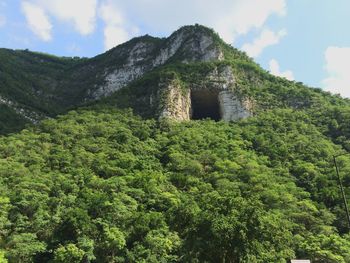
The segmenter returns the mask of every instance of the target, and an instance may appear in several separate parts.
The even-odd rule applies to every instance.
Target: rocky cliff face
[[[139,78],[155,68],[165,64],[171,59],[179,61],[183,63],[199,62],[220,61],[224,60],[224,55],[221,49],[216,45],[212,36],[205,31],[197,31],[190,27],[186,27],[174,33],[164,41],[158,50],[155,50],[157,46],[155,43],[141,40],[137,42],[126,51],[127,55],[125,62],[117,66],[106,69],[102,77],[105,84],[99,86],[95,86],[96,90],[89,90],[92,99],[98,99],[102,97],[107,96],[116,91],[126,86],[133,81]]]
[[[180,85],[175,80],[167,84],[162,84],[161,91],[159,95],[160,97],[160,111],[159,118],[168,118],[180,121],[189,120],[191,119],[191,99],[189,90],[184,91]]]
[[[0,49],[0,103],[10,107],[15,113],[34,123],[46,117],[51,117],[86,103],[94,103],[112,96],[117,97],[119,93],[128,94],[124,102],[115,105],[136,108],[140,102],[143,106],[143,111],[149,107],[153,117],[165,117],[180,120],[188,120],[201,115],[198,111],[197,104],[205,110],[204,104],[200,102],[206,95],[199,99],[198,103],[193,104],[193,91],[215,90],[215,98],[217,102],[210,102],[220,106],[220,118],[227,120],[233,120],[244,117],[249,116],[251,111],[250,104],[245,102],[246,99],[235,95],[235,76],[230,66],[224,67],[218,66],[209,72],[197,74],[197,80],[190,80],[184,87],[183,83],[163,81],[162,74],[167,75],[169,70],[176,73],[178,65],[185,65],[194,66],[200,69],[210,65],[225,63],[237,59],[249,61],[248,57],[224,43],[212,30],[202,26],[196,25],[182,27],[167,38],[160,39],[149,36],[138,37],[114,48],[105,53],[90,59],[70,58],[63,58],[27,51],[17,51]],[[142,79],[147,79],[155,72],[161,72],[158,83],[153,81],[151,86],[147,85],[139,88],[134,94],[130,87]],[[183,79],[191,79],[191,71],[181,73]]]
[[[218,119],[221,119],[225,121],[233,121],[251,116],[253,113],[254,104],[252,99],[240,97],[235,94],[235,79],[232,70],[229,65],[222,67],[217,67],[205,76],[202,76],[202,81],[198,83],[191,83],[189,87],[185,88],[175,81],[170,81],[168,85],[164,84],[161,85],[160,90],[162,90],[161,96],[164,96],[160,100],[163,106],[160,110],[160,118],[168,118],[181,121],[184,120],[190,120],[194,118],[194,115],[211,118],[217,118],[213,116],[218,115]],[[203,111],[196,114],[193,113],[196,111]]]
[[[25,119],[30,122],[35,123],[33,124],[39,123],[37,122],[45,117],[44,115],[39,115],[37,112],[28,110],[28,109],[22,107],[17,103],[5,98],[2,98],[0,95],[0,104],[1,104],[5,105],[14,110],[17,114]]]
[[[119,54],[117,59],[123,62],[109,67],[102,73],[103,84],[95,86],[88,91],[91,100],[96,100],[108,96],[126,87],[134,81],[141,78],[156,69],[160,67],[175,63],[185,64],[208,63],[214,63],[224,61],[225,57],[222,47],[218,43],[211,31],[201,27],[184,27],[174,33],[169,37],[159,42],[150,41],[150,39],[142,39],[135,41],[126,49],[123,45],[109,52],[113,54]],[[162,118],[168,118],[176,120],[190,120],[196,115],[202,115],[199,113],[194,113],[196,106],[193,101],[197,95],[193,95],[194,93],[199,94],[208,90],[212,90],[212,95],[207,95],[218,101],[217,102],[220,118],[227,121],[235,120],[251,116],[253,107],[251,103],[247,99],[238,97],[235,93],[235,78],[231,67],[227,65],[223,67],[216,67],[206,74],[202,76],[196,81],[189,82],[188,87],[184,87],[174,79],[167,80],[167,81],[162,80],[152,85],[157,85],[158,92],[146,95],[147,98],[135,98],[141,102],[150,101],[149,107],[155,107],[158,109],[156,115]],[[198,102],[203,111],[206,109],[205,102]],[[213,107],[213,111],[216,106],[207,105],[207,107]],[[154,103],[159,103],[159,105],[154,105]],[[120,56],[121,53],[124,57]]]
[[[225,90],[223,90],[218,94],[218,98],[220,107],[221,118],[226,121],[234,121],[252,116],[253,112],[253,107],[254,103],[249,99],[241,99],[234,94],[233,92]]]

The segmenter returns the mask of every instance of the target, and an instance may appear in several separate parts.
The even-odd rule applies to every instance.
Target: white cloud
[[[113,48],[113,47],[126,41],[137,34],[139,30],[135,27],[131,26],[130,27],[118,8],[112,1],[106,1],[100,6],[99,11],[99,15],[105,23],[104,34],[104,44],[106,50]]]
[[[5,26],[7,21],[6,16],[0,14],[0,28],[4,26]]]
[[[121,25],[124,23],[124,19],[117,5],[114,4],[113,1],[106,1],[102,3],[99,10],[99,13],[102,19],[107,23],[115,25]]]
[[[95,28],[96,20],[97,0],[42,0],[35,0],[36,3],[46,10],[49,14],[53,16],[60,21],[69,22],[73,24],[75,29],[82,35],[87,35],[93,32]]]
[[[248,33],[251,29],[263,27],[269,17],[274,14],[283,16],[286,12],[286,0],[218,0],[214,1],[210,0],[179,0],[175,1],[153,0],[114,0],[113,3],[129,22],[141,21],[143,27],[150,31],[160,32],[166,34],[170,33],[179,27],[188,24],[192,24],[199,23],[214,28],[227,42],[232,43],[240,35]]]
[[[235,0],[233,1],[223,1],[227,3],[223,6],[223,12],[224,16],[217,14],[219,18],[218,22],[214,23],[215,27],[226,41],[230,43],[234,41],[237,36],[247,34],[252,28],[260,28],[264,25],[266,21],[272,14],[276,14],[281,16],[286,14],[286,0],[267,0],[263,1],[259,0]],[[227,8],[229,8],[227,13],[224,10]]]
[[[52,21],[71,23],[78,32],[83,35],[87,35],[93,33],[97,24],[97,13],[99,13],[105,24],[104,32],[105,38],[105,47],[109,48],[135,35],[138,27],[142,27],[146,31],[151,33],[156,31],[158,35],[166,35],[172,32],[181,26],[191,24],[199,23],[214,28],[227,42],[232,43],[238,36],[243,35],[254,29],[259,29],[263,27],[270,16],[275,15],[283,16],[286,12],[286,0],[218,0],[214,1],[210,0],[179,0],[175,1],[157,0],[46,0],[21,0],[41,9],[45,16],[49,15]]]
[[[350,98],[350,47],[340,47],[332,46],[327,48],[325,52],[325,59],[326,61],[325,68],[329,76],[321,82],[325,90]]]
[[[45,12],[41,7],[30,2],[24,1],[21,6],[26,18],[29,27],[32,31],[35,34],[41,39],[44,41],[50,41],[52,38],[51,34],[52,26],[52,25],[48,17]]]
[[[81,48],[75,43],[71,43],[71,44],[67,46],[66,50],[71,53],[74,54],[76,54],[80,52],[81,50]]]
[[[271,59],[269,63],[269,67],[270,71],[273,75],[285,78],[289,80],[294,80],[294,76],[292,71],[288,70],[287,70],[283,72],[280,71],[280,67],[278,62],[275,59]]]
[[[128,32],[121,27],[119,26],[106,26],[104,30],[105,44],[104,42],[105,48],[105,50],[108,50],[116,46],[117,45],[122,43],[128,40],[129,39],[129,35]]]
[[[249,56],[254,57],[258,57],[265,48],[272,45],[278,44],[283,37],[286,36],[287,32],[285,29],[281,30],[277,33],[272,31],[268,29],[264,29],[258,37],[251,43],[243,45],[242,50],[244,50]]]
[[[27,1],[22,1],[22,6],[25,11],[26,16],[31,28],[33,28],[31,21],[33,22],[34,19],[32,15],[34,7],[39,13],[39,9],[42,17],[46,16],[46,21],[49,21],[48,15],[60,21],[74,24],[73,25],[75,30],[79,32],[82,35],[87,35],[93,33],[95,29],[96,23],[96,15],[98,0],[32,0]],[[34,23],[38,26],[40,23]],[[47,23],[43,25],[43,26],[47,26]],[[50,31],[51,31],[52,26],[51,24]],[[44,39],[42,36],[39,38]]]

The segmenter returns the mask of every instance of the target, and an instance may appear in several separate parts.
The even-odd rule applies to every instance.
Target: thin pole
[[[338,179],[340,188],[341,190],[343,200],[346,212],[348,224],[349,224],[349,231],[350,229],[350,215],[346,198],[342,182],[339,172],[338,166],[336,160],[336,156],[333,156],[334,164],[335,166]]]

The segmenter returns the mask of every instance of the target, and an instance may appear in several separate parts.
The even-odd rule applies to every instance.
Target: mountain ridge
[[[76,58],[58,57],[37,52],[21,51],[13,51],[5,49],[0,49],[0,103],[13,118],[22,119],[24,123],[36,123],[42,119],[64,113],[68,110],[111,96],[118,97],[117,93],[124,87],[138,85],[142,79],[150,78],[158,72],[176,75],[175,79],[185,83],[192,73],[199,79],[203,78],[211,72],[197,73],[196,65],[213,68],[213,65],[229,65],[237,81],[232,89],[241,98],[246,97],[252,101],[260,101],[258,88],[275,83],[280,87],[285,86],[304,87],[300,84],[280,79],[271,75],[265,71],[243,52],[239,51],[225,43],[212,29],[199,25],[182,27],[166,38],[157,38],[146,35],[132,39],[104,53],[91,58]],[[0,130],[10,130],[5,118],[0,115]],[[122,107],[134,107],[135,102],[131,101],[132,93],[127,99],[129,103],[121,103]],[[340,100],[326,93],[314,90],[330,100]],[[294,104],[303,104],[305,97],[296,98]],[[154,118],[162,114],[158,110],[152,110]],[[283,103],[284,98],[280,98],[278,94],[276,99]],[[152,94],[148,94],[148,100],[152,100]],[[276,93],[275,89],[270,89],[269,92]],[[135,98],[140,101],[147,98]],[[154,107],[149,104],[142,107]],[[129,93],[124,90],[119,93]],[[307,94],[306,98],[314,95]],[[139,114],[143,113],[135,109]]]

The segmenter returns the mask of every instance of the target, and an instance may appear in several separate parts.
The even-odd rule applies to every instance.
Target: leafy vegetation
[[[28,122],[29,121],[17,114],[14,110],[7,106],[2,104],[0,104],[0,113],[1,111],[0,118],[0,134],[6,134],[14,131],[15,130],[19,130],[23,129]]]
[[[121,111],[111,108],[97,108],[73,111],[57,120],[46,120],[39,126],[0,139],[0,262],[89,262],[284,262],[295,257],[310,258],[314,262],[350,262],[350,241],[331,157],[342,149],[321,133],[321,128],[314,125],[309,115],[302,111],[278,110],[263,113],[256,117],[236,123],[215,122],[210,120],[175,123],[141,119],[127,110]],[[340,160],[342,171],[349,171],[349,157]],[[344,180],[350,197],[350,177],[346,172]]]
[[[76,58],[61,58],[50,55],[35,52],[31,52],[27,50],[16,50],[0,49],[0,102],[2,110],[0,112],[0,134],[5,134],[23,129],[25,124],[30,122],[19,112],[24,109],[31,113],[31,118],[35,119],[36,116],[54,116],[64,109],[56,95],[55,88],[57,86],[62,74],[84,59]],[[3,103],[2,99],[6,101],[11,101],[11,104]]]
[[[4,49],[0,49],[0,68],[1,72],[0,83],[0,95],[12,100],[19,104],[28,106],[38,111],[55,114],[60,109],[57,101],[50,97],[54,91],[53,88],[57,84],[58,80],[57,80],[64,71],[71,68],[75,64],[79,63],[80,59],[59,58],[49,55],[27,51],[16,51]]]
[[[153,69],[111,96],[78,109],[88,98],[89,92],[104,82],[103,76],[126,63],[129,51],[141,41],[150,45],[150,52],[142,63],[148,63],[159,50],[167,45],[171,38],[160,39],[147,36],[136,38],[92,59],[76,58],[61,58],[41,53],[0,49],[0,135],[23,129],[20,133],[0,137],[0,263],[25,262],[77,263],[138,262],[288,262],[292,258],[308,258],[317,263],[350,263],[350,236],[332,159],[333,154],[346,153],[350,150],[350,107],[349,100],[295,82],[272,76],[256,64],[245,54],[227,45],[210,29],[197,25],[179,29],[173,36],[184,31],[212,36],[214,47],[219,47],[226,58],[222,61],[182,63],[187,56],[193,56],[182,48],[165,64]],[[161,103],[159,94],[164,83],[176,83],[184,92],[194,85],[205,86],[209,72],[230,66],[235,77],[234,93],[253,100],[255,117],[233,123],[217,122],[206,120],[179,123],[156,119]],[[350,198],[350,155],[339,156],[339,164],[346,195]],[[47,119],[37,126],[28,126],[30,116],[24,116],[22,110],[50,118],[73,108],[77,108],[55,119]]]

